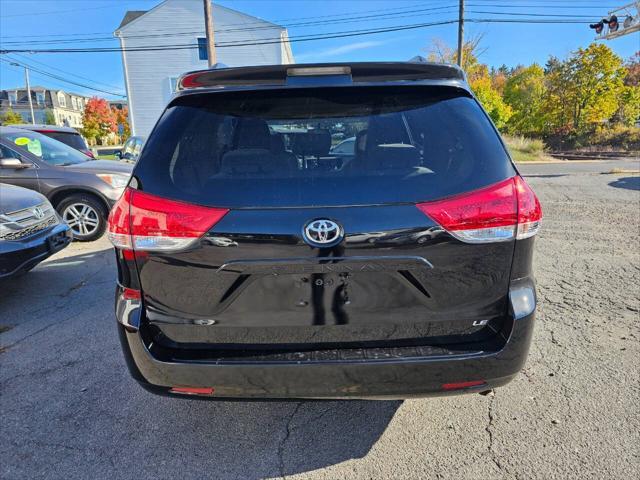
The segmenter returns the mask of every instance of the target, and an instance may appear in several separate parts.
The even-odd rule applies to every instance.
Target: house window
[[[43,105],[45,100],[45,93],[43,92],[36,92],[36,100],[38,105]]]
[[[172,94],[176,92],[177,88],[178,77],[169,77],[170,94],[172,95]]]
[[[79,109],[78,108],[77,101],[76,97],[71,97],[72,103],[72,108],[75,110]]]
[[[17,102],[17,92],[8,92],[8,99],[10,104],[16,104]]]
[[[66,108],[66,100],[65,96],[63,92],[58,92],[57,96],[58,98],[58,102],[60,106]]]
[[[82,110],[83,108],[83,100],[82,98],[78,98],[77,101],[77,105],[79,110]]]
[[[197,38],[198,44],[198,50],[199,60],[208,60],[207,43],[206,38],[199,37],[201,38]]]

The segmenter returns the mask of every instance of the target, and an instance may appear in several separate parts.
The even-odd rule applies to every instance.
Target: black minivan
[[[245,67],[191,72],[180,78],[178,93],[170,102],[147,141],[128,187],[111,212],[107,234],[116,248],[119,274],[115,300],[121,343],[133,378],[155,393],[216,398],[403,398],[485,391],[508,383],[525,363],[533,329],[536,298],[532,269],[533,242],[542,216],[539,201],[517,171],[495,127],[469,89],[462,70],[450,65],[407,63],[356,63]],[[333,143],[354,136],[353,154],[332,154]]]

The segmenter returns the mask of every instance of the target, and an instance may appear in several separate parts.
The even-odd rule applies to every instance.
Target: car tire
[[[73,232],[74,240],[81,241],[92,241],[98,239],[103,235],[107,225],[107,215],[106,210],[98,198],[89,194],[75,194],[64,198],[58,205],[56,209],[62,218],[70,227]]]

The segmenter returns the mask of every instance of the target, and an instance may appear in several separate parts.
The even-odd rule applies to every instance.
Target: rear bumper
[[[341,360],[316,358],[303,361],[288,360],[272,361],[166,361],[155,356],[146,345],[140,332],[134,327],[141,310],[135,303],[124,299],[116,291],[116,311],[121,342],[131,375],[146,388],[156,393],[169,393],[170,387],[188,387],[213,388],[213,394],[206,398],[285,399],[297,398],[324,399],[365,398],[372,399],[391,399],[445,395],[483,391],[507,384],[525,364],[533,331],[536,298],[533,282],[528,278],[511,285],[511,321],[507,322],[492,344],[441,353],[421,355],[424,350],[417,349],[414,356],[351,359]],[[451,388],[451,383],[483,381],[479,385],[463,388]]]
[[[12,241],[0,241],[0,279],[9,277],[32,268],[50,256],[68,246],[72,239],[72,234],[70,229],[64,222],[37,233],[24,239]]]

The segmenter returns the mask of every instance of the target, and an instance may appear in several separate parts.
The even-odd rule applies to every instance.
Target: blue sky
[[[330,24],[288,28],[290,36],[376,28],[457,19],[457,0],[214,0],[222,5],[281,24],[293,23],[300,18],[334,21]],[[13,48],[18,46],[6,42],[48,40],[44,35],[56,35],[56,39],[78,36],[109,36],[118,25],[127,10],[149,10],[161,0],[0,0],[0,39],[2,48]],[[491,66],[544,63],[550,55],[564,57],[577,48],[587,46],[594,38],[594,32],[582,24],[540,24],[466,23],[465,32],[468,37],[483,35],[481,60]],[[406,60],[417,54],[426,55],[433,40],[439,39],[454,47],[457,33],[455,24],[381,34],[307,42],[293,43],[292,48],[297,62],[325,61]],[[48,72],[111,92],[124,92],[121,53],[21,54],[13,58],[29,62]],[[504,18],[507,12],[531,15],[568,15],[589,22],[606,16],[608,9],[627,3],[631,0],[466,0],[469,18]],[[640,33],[605,42],[619,55],[627,58],[640,49]],[[24,84],[22,69],[0,61],[0,89]],[[79,93],[105,95],[32,73],[32,84],[62,88]],[[119,46],[115,40],[106,40],[99,43],[81,44],[93,47]]]

